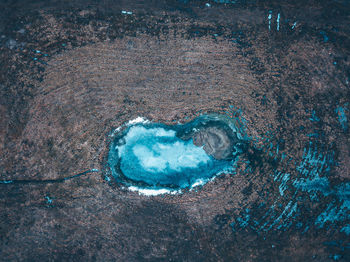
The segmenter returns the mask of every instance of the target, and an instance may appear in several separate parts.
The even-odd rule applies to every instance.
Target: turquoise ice
[[[216,175],[223,172],[231,172],[233,169],[235,157],[229,160],[219,160],[210,155],[200,146],[195,145],[192,138],[183,134],[194,132],[198,126],[209,119],[203,118],[202,121],[196,121],[183,125],[177,125],[169,126],[161,124],[149,123],[137,123],[127,127],[115,140],[111,145],[108,162],[113,174],[116,180],[128,186],[138,186],[144,188],[170,188],[174,189],[190,187],[199,182],[208,181]]]

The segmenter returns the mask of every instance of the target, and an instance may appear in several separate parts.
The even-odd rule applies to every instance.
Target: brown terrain
[[[0,24],[0,179],[22,181],[18,183],[0,184],[0,261],[314,261],[333,261],[339,252],[341,261],[349,259],[349,249],[331,249],[321,243],[333,239],[346,243],[346,235],[338,231],[312,229],[303,235],[292,227],[283,232],[275,228],[266,233],[258,233],[248,227],[234,232],[230,225],[246,209],[253,209],[263,201],[273,205],[279,195],[279,188],[269,174],[281,169],[297,178],[295,161],[301,162],[304,147],[313,139],[307,134],[319,132],[318,142],[324,149],[334,151],[337,164],[331,169],[330,184],[350,182],[350,142],[349,129],[342,129],[335,109],[350,102],[350,59],[350,7],[347,2],[331,1],[283,3],[277,2],[240,2],[235,5],[211,3],[210,8],[200,1],[121,1],[117,4],[112,1],[74,1],[39,1],[24,5],[19,1],[6,1],[0,4],[3,14]],[[247,135],[252,138],[248,152],[239,161],[236,174],[225,174],[202,187],[176,195],[145,196],[127,190],[117,183],[105,179],[110,175],[106,160],[113,130],[127,121],[142,116],[152,121],[170,124],[189,121],[201,113],[224,113],[240,109]],[[256,150],[253,145],[270,146],[263,141],[269,131],[284,145],[279,148],[279,154],[285,153],[286,161],[276,161],[267,150]],[[59,183],[21,183],[25,180],[61,179],[91,169],[102,170]],[[319,210],[323,203],[299,202],[310,210],[300,214],[301,218]],[[281,203],[285,206],[294,196],[290,193]],[[268,27],[269,9],[273,11],[270,31]],[[310,121],[312,109],[320,121]],[[277,32],[277,13],[281,15],[280,28]],[[253,169],[247,173],[248,159]],[[123,15],[122,10],[133,11]]]

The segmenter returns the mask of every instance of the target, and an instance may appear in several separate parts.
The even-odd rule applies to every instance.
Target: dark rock
[[[6,44],[6,45],[10,50],[11,48],[11,50],[16,48],[18,44],[16,40],[12,39],[9,39]]]
[[[193,143],[197,146],[202,146],[206,153],[210,155],[219,160],[228,159],[232,158],[232,154],[234,150],[234,142],[232,136],[224,128],[218,127],[208,127],[200,130],[193,135]]]

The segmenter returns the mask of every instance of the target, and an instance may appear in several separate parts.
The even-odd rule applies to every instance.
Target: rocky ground
[[[0,180],[21,182],[0,184],[0,260],[5,261],[320,261],[349,260],[349,216],[350,138],[349,134],[350,88],[349,50],[350,42],[350,7],[348,1],[296,1],[285,3],[277,1],[140,1],[72,1],[2,1],[0,23]],[[162,123],[186,122],[200,114],[212,112],[228,114],[241,123],[249,143],[237,166],[237,173],[223,175],[202,187],[179,195],[144,196],[124,189],[110,179],[106,162],[111,132],[120,125],[138,116]],[[61,179],[91,169],[102,171],[57,183],[22,183],[26,180]]]

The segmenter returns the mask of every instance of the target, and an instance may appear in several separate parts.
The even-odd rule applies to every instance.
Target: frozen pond
[[[113,174],[117,181],[129,186],[152,189],[173,189],[188,188],[199,184],[203,184],[222,172],[231,172],[241,149],[242,141],[233,120],[227,117],[219,115],[203,115],[186,124],[168,125],[146,121],[131,121],[125,125],[119,131],[111,145],[108,162]]]

